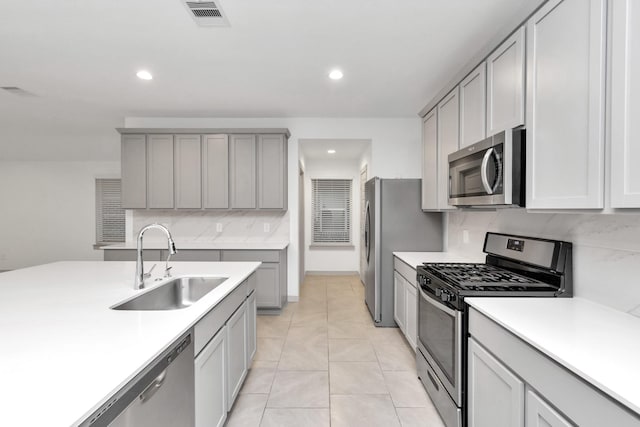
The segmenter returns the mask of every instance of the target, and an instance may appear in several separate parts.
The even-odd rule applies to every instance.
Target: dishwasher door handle
[[[166,378],[167,372],[167,368],[161,372],[147,388],[140,394],[139,398],[143,403],[151,399],[156,392],[162,387]]]

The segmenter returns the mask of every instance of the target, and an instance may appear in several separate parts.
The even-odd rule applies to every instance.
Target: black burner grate
[[[450,283],[461,289],[478,290],[498,290],[508,286],[512,290],[517,290],[520,288],[539,285],[547,286],[546,284],[530,278],[512,272],[504,269],[485,264],[433,263],[424,263],[425,269],[441,279]]]

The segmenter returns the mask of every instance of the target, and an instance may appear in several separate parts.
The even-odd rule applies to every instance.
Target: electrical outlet
[[[265,233],[266,233],[270,232],[270,224],[268,223],[263,223],[263,228]]]
[[[469,242],[469,231],[465,229],[465,230],[462,231],[462,237],[463,243],[468,244]]]
[[[216,223],[216,232],[218,232],[218,233],[223,231],[223,228],[221,223]]]

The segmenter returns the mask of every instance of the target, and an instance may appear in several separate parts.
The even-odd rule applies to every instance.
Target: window
[[[348,179],[312,179],[312,226],[313,244],[330,245],[351,245],[351,217],[352,195],[352,180]]]
[[[125,242],[125,210],[121,208],[121,179],[96,179],[96,244],[120,242]]]

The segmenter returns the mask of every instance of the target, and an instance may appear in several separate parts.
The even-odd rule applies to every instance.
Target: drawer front
[[[213,337],[216,333],[220,329],[236,310],[244,301],[247,295],[247,289],[248,285],[246,280],[245,280],[219,303],[195,325],[194,341],[195,345],[195,354],[197,355]]]
[[[557,408],[576,424],[582,426],[602,426],[609,425],[619,427],[640,425],[640,418],[599,390],[560,365],[473,308],[470,308],[469,321],[469,333],[495,356]]]
[[[416,269],[410,266],[398,258],[394,256],[394,269],[404,277],[409,284],[415,288],[417,288],[416,279]]]
[[[209,262],[215,262],[220,261],[220,250],[180,250],[178,247],[178,252],[171,257],[171,261],[191,261],[196,262],[200,261]],[[163,253],[165,259],[168,254],[168,250],[164,250]]]
[[[222,253],[222,261],[245,261],[280,262],[280,251],[274,250],[273,251],[265,250],[248,251],[246,250],[223,250]]]
[[[137,257],[137,251],[134,249],[104,249],[104,261],[136,261]],[[161,254],[162,251],[157,249],[149,249],[143,251],[143,261],[159,261],[162,259]],[[149,266],[145,266],[145,270],[151,267]]]

